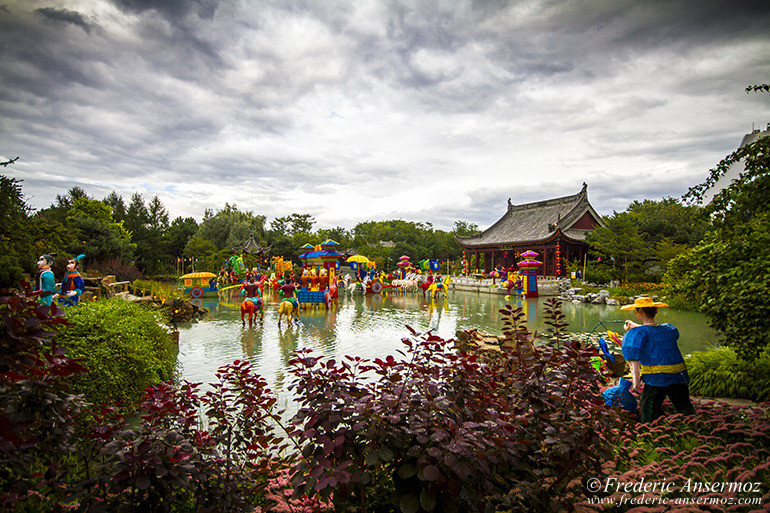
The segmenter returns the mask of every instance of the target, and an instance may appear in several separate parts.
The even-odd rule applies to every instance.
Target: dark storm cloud
[[[0,55],[3,71],[1,95],[18,98],[33,94],[40,97],[59,96],[62,91],[62,85],[74,83],[90,87],[98,87],[102,85],[91,71],[93,65],[91,52],[82,48],[76,49],[79,59],[65,59],[63,54],[66,50],[61,46],[62,29],[66,28],[63,21],[80,26],[75,20],[79,20],[86,25],[85,17],[72,11],[58,9],[36,9],[36,18],[27,19],[13,15],[0,18],[0,44],[4,51]],[[42,27],[37,22],[38,18],[50,22],[55,19],[58,23],[49,27]],[[84,33],[72,35],[74,39],[83,38],[88,39],[93,31],[89,30]],[[86,58],[90,63],[83,65]]]
[[[93,192],[139,189],[151,198],[157,189],[174,214],[188,216],[235,201],[267,215],[288,215],[300,205],[318,208],[314,216],[351,227],[360,220],[402,218],[450,229],[457,219],[488,227],[503,214],[508,196],[517,204],[577,193],[586,180],[593,205],[604,214],[624,209],[631,200],[680,195],[739,142],[744,129],[767,116],[770,95],[745,95],[745,85],[768,81],[770,19],[762,2],[582,0],[436,2],[312,0],[230,2],[138,0],[59,1],[56,6],[77,5],[77,11],[51,7],[43,0],[12,2],[0,18],[0,136],[0,153],[22,153],[26,190],[41,208],[59,184],[76,183]],[[417,188],[443,201],[425,201],[405,194]]]
[[[88,20],[88,19],[79,12],[67,9],[58,9],[51,7],[37,8],[34,12],[42,17],[46,20],[57,22],[69,23],[80,27],[89,34],[96,25]]]
[[[155,11],[171,19],[186,17],[190,12],[195,12],[200,18],[209,19],[213,17],[217,8],[217,0],[113,0],[115,4],[126,11],[142,13],[151,10]]]

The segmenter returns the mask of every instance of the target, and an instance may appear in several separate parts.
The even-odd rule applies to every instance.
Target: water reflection
[[[298,325],[277,325],[277,297],[268,298],[264,319],[251,326],[241,324],[239,308],[240,297],[236,295],[217,301],[206,300],[202,305],[210,311],[201,321],[180,325],[180,360],[182,377],[190,381],[207,383],[214,381],[216,369],[237,359],[248,359],[264,377],[278,389],[288,387],[288,363],[295,349],[308,348],[338,360],[345,355],[355,355],[367,358],[383,357],[403,349],[401,339],[410,335],[406,325],[418,332],[432,331],[443,338],[453,338],[457,330],[473,328],[499,335],[503,328],[499,310],[508,303],[502,296],[465,292],[451,292],[435,300],[417,295],[374,295],[342,298],[336,309],[328,310],[323,307],[302,311]],[[681,333],[680,346],[685,354],[711,346],[718,340],[703,315],[662,308],[658,321],[675,324]],[[630,318],[629,314],[604,305],[564,303],[562,307],[571,332],[591,332],[600,321],[616,321]],[[523,308],[529,329],[541,332],[545,327],[542,317],[544,298],[514,302],[513,306]]]
[[[246,325],[241,328],[241,348],[244,355],[250,358],[254,357],[259,351],[261,345],[262,331],[258,333],[254,327]]]

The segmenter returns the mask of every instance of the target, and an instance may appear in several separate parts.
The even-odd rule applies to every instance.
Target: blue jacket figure
[[[629,412],[634,413],[637,411],[637,399],[631,394],[630,390],[632,386],[632,382],[621,377],[617,385],[607,389],[601,394],[607,406],[618,407]]]
[[[624,326],[627,331],[624,337],[622,347],[623,355],[631,369],[633,383],[632,388],[638,390],[643,380],[644,386],[639,404],[641,422],[650,422],[663,415],[662,406],[664,399],[668,397],[676,411],[683,414],[693,414],[695,411],[689,396],[689,377],[685,363],[677,344],[679,333],[675,327],[667,323],[657,325],[654,321],[658,308],[667,307],[666,303],[654,302],[650,297],[639,297],[630,305],[623,306],[620,310],[633,310],[642,324],[638,324],[628,320]]]
[[[54,261],[54,257],[49,254],[44,254],[39,257],[37,264],[39,271],[36,277],[33,291],[43,291],[38,300],[43,305],[50,305],[52,301],[55,288],[55,280],[54,275],[50,268]]]
[[[79,272],[80,260],[86,256],[81,254],[75,258],[68,261],[67,267],[67,271],[62,281],[61,287],[55,296],[58,297],[58,303],[64,306],[76,306],[79,302],[79,297],[85,292],[85,284],[83,279]]]

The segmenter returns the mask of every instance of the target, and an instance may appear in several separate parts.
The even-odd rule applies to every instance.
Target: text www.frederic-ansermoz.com
[[[586,484],[588,491],[595,495],[587,500],[591,504],[601,504],[628,507],[646,506],[651,507],[662,505],[669,506],[727,506],[740,505],[761,506],[763,493],[761,482],[721,481],[717,482],[701,481],[694,479],[687,479],[683,481],[668,480],[648,481],[643,477],[636,481],[622,481],[612,477],[602,479],[596,478],[589,479]]]

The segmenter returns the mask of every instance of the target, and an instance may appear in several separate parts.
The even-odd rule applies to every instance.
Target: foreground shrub
[[[199,384],[184,383],[178,388],[165,384],[148,388],[140,408],[140,422],[122,420],[105,427],[116,434],[103,446],[103,474],[94,480],[100,484],[98,502],[108,510],[181,512],[196,511],[248,511],[264,500],[264,492],[269,476],[276,474],[285,464],[278,456],[287,446],[275,434],[280,412],[274,412],[275,398],[264,379],[255,374],[248,362],[236,361],[217,371],[218,382],[211,384],[212,390],[202,394],[198,390]],[[205,430],[200,419],[201,410],[205,418]]]
[[[88,374],[80,376],[75,385],[75,392],[84,394],[87,400],[96,404],[105,404],[115,400],[130,406],[140,400],[145,388],[172,379],[175,371],[177,348],[161,317],[137,303],[116,299],[85,303],[66,310],[67,325],[60,328],[56,342],[67,349],[68,356],[82,359],[82,364],[89,370]]]
[[[88,371],[56,345],[55,328],[64,324],[60,309],[39,306],[31,294],[4,293],[0,298],[0,506],[0,511],[177,512],[248,512],[265,499],[264,489],[270,478],[287,465],[277,457],[286,447],[274,434],[281,413],[274,411],[275,396],[248,363],[237,361],[220,369],[208,393],[198,392],[198,384],[183,383],[179,388],[164,384],[148,388],[134,415],[127,418],[114,408],[96,408],[71,393],[71,380]]]
[[[755,360],[749,361],[739,359],[733,349],[728,347],[721,347],[715,349],[694,353],[686,359],[688,370],[691,380],[689,385],[691,394],[708,397],[720,397],[741,398],[761,402],[770,400],[770,351],[766,350]]]
[[[707,403],[696,407],[696,414],[691,416],[675,415],[660,418],[649,424],[629,425],[623,432],[614,460],[605,464],[603,475],[594,476],[602,483],[618,483],[670,483],[662,493],[658,490],[644,493],[644,498],[657,506],[633,511],[759,511],[770,502],[770,402],[756,408],[732,407],[724,403]],[[613,499],[615,504],[611,511],[628,511],[634,504],[619,505],[623,497],[642,498],[642,491],[627,493],[611,485],[606,493],[603,488],[593,498]],[[587,500],[581,506],[583,511],[608,511],[594,506]],[[697,505],[685,501],[698,499],[702,501]],[[738,499],[754,502],[739,503]]]
[[[3,293],[0,297],[0,511],[14,511],[14,505],[23,501],[32,506],[29,511],[48,511],[46,492],[56,488],[69,474],[72,466],[68,464],[75,449],[78,436],[74,422],[86,406],[82,400],[68,393],[69,384],[73,376],[86,370],[75,361],[65,356],[64,350],[51,340],[55,328],[64,324],[62,313],[56,306],[40,306],[29,285],[25,283],[26,294]]]
[[[498,353],[456,350],[451,342],[429,333],[404,340],[404,359],[389,358],[371,361],[349,356],[340,362],[316,356],[304,349],[291,361],[294,384],[301,406],[292,423],[304,457],[296,467],[292,482],[297,494],[317,494],[332,501],[337,511],[455,511],[459,512],[484,511],[490,508],[540,510],[569,505],[576,501],[581,487],[573,482],[578,476],[598,472],[604,460],[611,455],[611,443],[606,439],[618,425],[618,418],[600,399],[597,376],[589,361],[594,352],[568,340],[561,349],[548,345],[534,351],[522,322],[523,312],[509,308],[502,311],[512,337],[518,339],[521,350]]]

